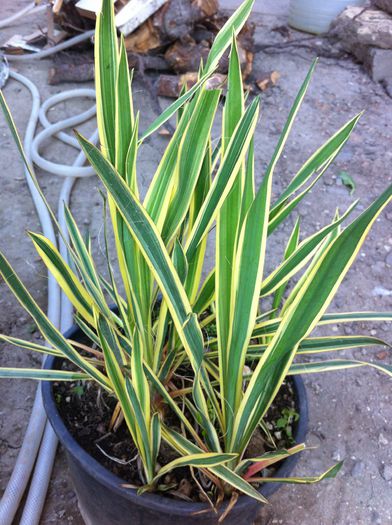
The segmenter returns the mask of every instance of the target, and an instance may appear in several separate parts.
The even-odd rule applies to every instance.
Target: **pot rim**
[[[165,512],[169,503],[171,507],[171,513],[181,516],[193,514],[210,508],[207,504],[200,502],[189,503],[169,498],[153,493],[146,493],[138,496],[136,489],[123,488],[124,481],[103,466],[95,459],[86,452],[70,433],[61,417],[56,405],[53,392],[53,384],[49,381],[42,381],[41,387],[44,407],[50,423],[60,442],[65,449],[88,474],[112,491],[126,499],[131,501],[139,506],[149,508],[154,507],[155,510]],[[292,378],[297,406],[300,417],[294,432],[294,439],[296,443],[303,443],[307,434],[308,422],[308,402],[304,382],[300,376],[294,375]],[[273,477],[285,477],[292,472],[298,460],[298,454],[284,459],[282,464]],[[268,483],[261,486],[258,490],[264,497],[269,497],[278,490],[282,483]],[[235,505],[237,509],[245,508],[249,503],[258,503],[252,498],[242,494]],[[78,326],[74,325],[63,335],[69,339],[76,339],[83,334]],[[56,364],[64,358],[48,355],[44,364],[45,369],[56,368]],[[219,507],[218,515],[224,512],[229,502],[225,502]]]

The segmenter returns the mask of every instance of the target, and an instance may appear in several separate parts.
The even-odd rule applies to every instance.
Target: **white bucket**
[[[317,34],[326,33],[333,19],[345,9],[348,5],[353,6],[359,6],[364,5],[366,0],[290,0],[289,19],[289,25],[296,29],[307,32]]]

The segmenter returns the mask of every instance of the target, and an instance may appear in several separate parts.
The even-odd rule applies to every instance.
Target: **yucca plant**
[[[0,273],[39,329],[48,346],[3,336],[3,340],[20,347],[61,357],[74,364],[77,370],[0,369],[0,376],[48,380],[93,381],[118,400],[117,412],[123,416],[142,463],[140,491],[157,491],[162,475],[179,466],[193,466],[214,483],[214,503],[242,492],[264,503],[265,499],[256,489],[257,483],[282,480],[261,476],[263,469],[305,448],[303,443],[286,450],[275,450],[250,459],[243,455],[255,431],[264,426],[262,420],[287,376],[337,370],[368,365],[392,376],[392,366],[345,359],[317,359],[303,363],[298,357],[386,343],[368,335],[315,337],[310,334],[318,326],[344,322],[392,320],[392,314],[363,312],[326,313],[327,307],[357,254],[371,226],[392,197],[392,186],[345,228],[340,227],[355,208],[356,202],[342,214],[336,212],[328,225],[300,241],[300,224],[298,218],[287,243],[284,259],[270,275],[264,275],[265,256],[269,238],[311,190],[341,150],[360,117],[353,117],[307,160],[275,201],[271,189],[274,171],[313,74],[314,62],[295,100],[260,187],[255,189],[254,134],[259,112],[259,99],[244,96],[236,39],[251,10],[254,0],[246,0],[218,33],[206,63],[201,65],[197,84],[187,90],[157,118],[145,132],[139,134],[139,115],[134,112],[126,52],[123,40],[119,45],[113,21],[112,1],[104,0],[97,22],[95,49],[97,105],[100,150],[77,133],[79,143],[106,189],[105,199],[112,227],[121,282],[116,281],[107,252],[108,277],[100,276],[92,255],[90,240],[83,237],[69,209],[65,209],[68,233],[58,232],[64,237],[72,264],[68,264],[49,240],[37,233],[29,233],[35,248],[75,308],[75,320],[95,346],[95,350],[68,340],[56,330],[20,281],[5,257],[0,254]],[[137,158],[140,145],[173,115],[177,118],[175,131],[158,166],[143,202],[140,197],[137,175]],[[230,53],[227,92],[224,99],[221,137],[212,136],[212,128],[222,97],[222,89],[208,89],[206,82],[229,47]],[[207,238],[216,225],[215,267],[204,279],[203,272]],[[177,452],[178,458],[163,466],[156,463],[162,439]],[[339,463],[318,477],[290,478],[289,482],[310,483],[337,474]],[[22,148],[4,98],[1,105],[22,154]],[[175,427],[167,422],[177,420]]]

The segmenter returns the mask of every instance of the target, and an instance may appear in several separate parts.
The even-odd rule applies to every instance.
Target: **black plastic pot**
[[[123,481],[90,456],[75,440],[66,427],[59,413],[55,402],[51,382],[42,382],[42,390],[44,403],[47,415],[53,428],[66,452],[71,476],[78,499],[80,510],[86,525],[217,525],[220,514],[224,512],[225,504],[221,507],[219,515],[214,514],[204,503],[188,503],[153,494],[137,495],[136,491],[122,487]],[[240,496],[239,500],[224,521],[224,525],[250,525],[254,521],[260,504],[248,496]],[[293,377],[296,400],[300,418],[297,426],[294,430],[294,437],[297,443],[303,442],[306,436],[308,420],[308,409],[306,392],[302,379],[297,376]],[[298,459],[297,454],[283,461],[276,473],[276,477],[286,477],[291,473]],[[261,487],[260,492],[266,497],[270,496],[280,487],[279,483],[270,483]],[[52,369],[60,369],[62,360],[49,356],[46,361],[45,368]],[[78,327],[73,327],[65,334],[69,339],[77,340],[82,338],[82,334]],[[203,509],[208,511],[200,514]]]

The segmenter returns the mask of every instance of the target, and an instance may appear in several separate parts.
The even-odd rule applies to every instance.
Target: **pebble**
[[[385,261],[387,265],[392,266],[392,250],[386,257]]]
[[[380,433],[378,439],[379,444],[382,445],[388,445],[388,441],[384,435],[382,434],[384,433]]]
[[[379,525],[382,523],[379,513],[373,509],[371,512],[371,517],[372,523],[376,523],[374,524]]]
[[[386,267],[385,268],[385,263],[381,261],[378,261],[372,265],[372,271],[373,275],[378,277],[380,276],[384,276]]]
[[[392,290],[389,290],[381,286],[376,286],[372,291],[372,295],[375,296],[380,296],[382,297],[387,296],[391,296],[392,294]]]
[[[354,477],[361,477],[365,469],[365,465],[364,462],[360,461],[356,461],[353,466],[351,470],[351,475]]]
[[[392,465],[384,465],[381,471],[381,474],[385,481],[391,481],[392,479]]]

